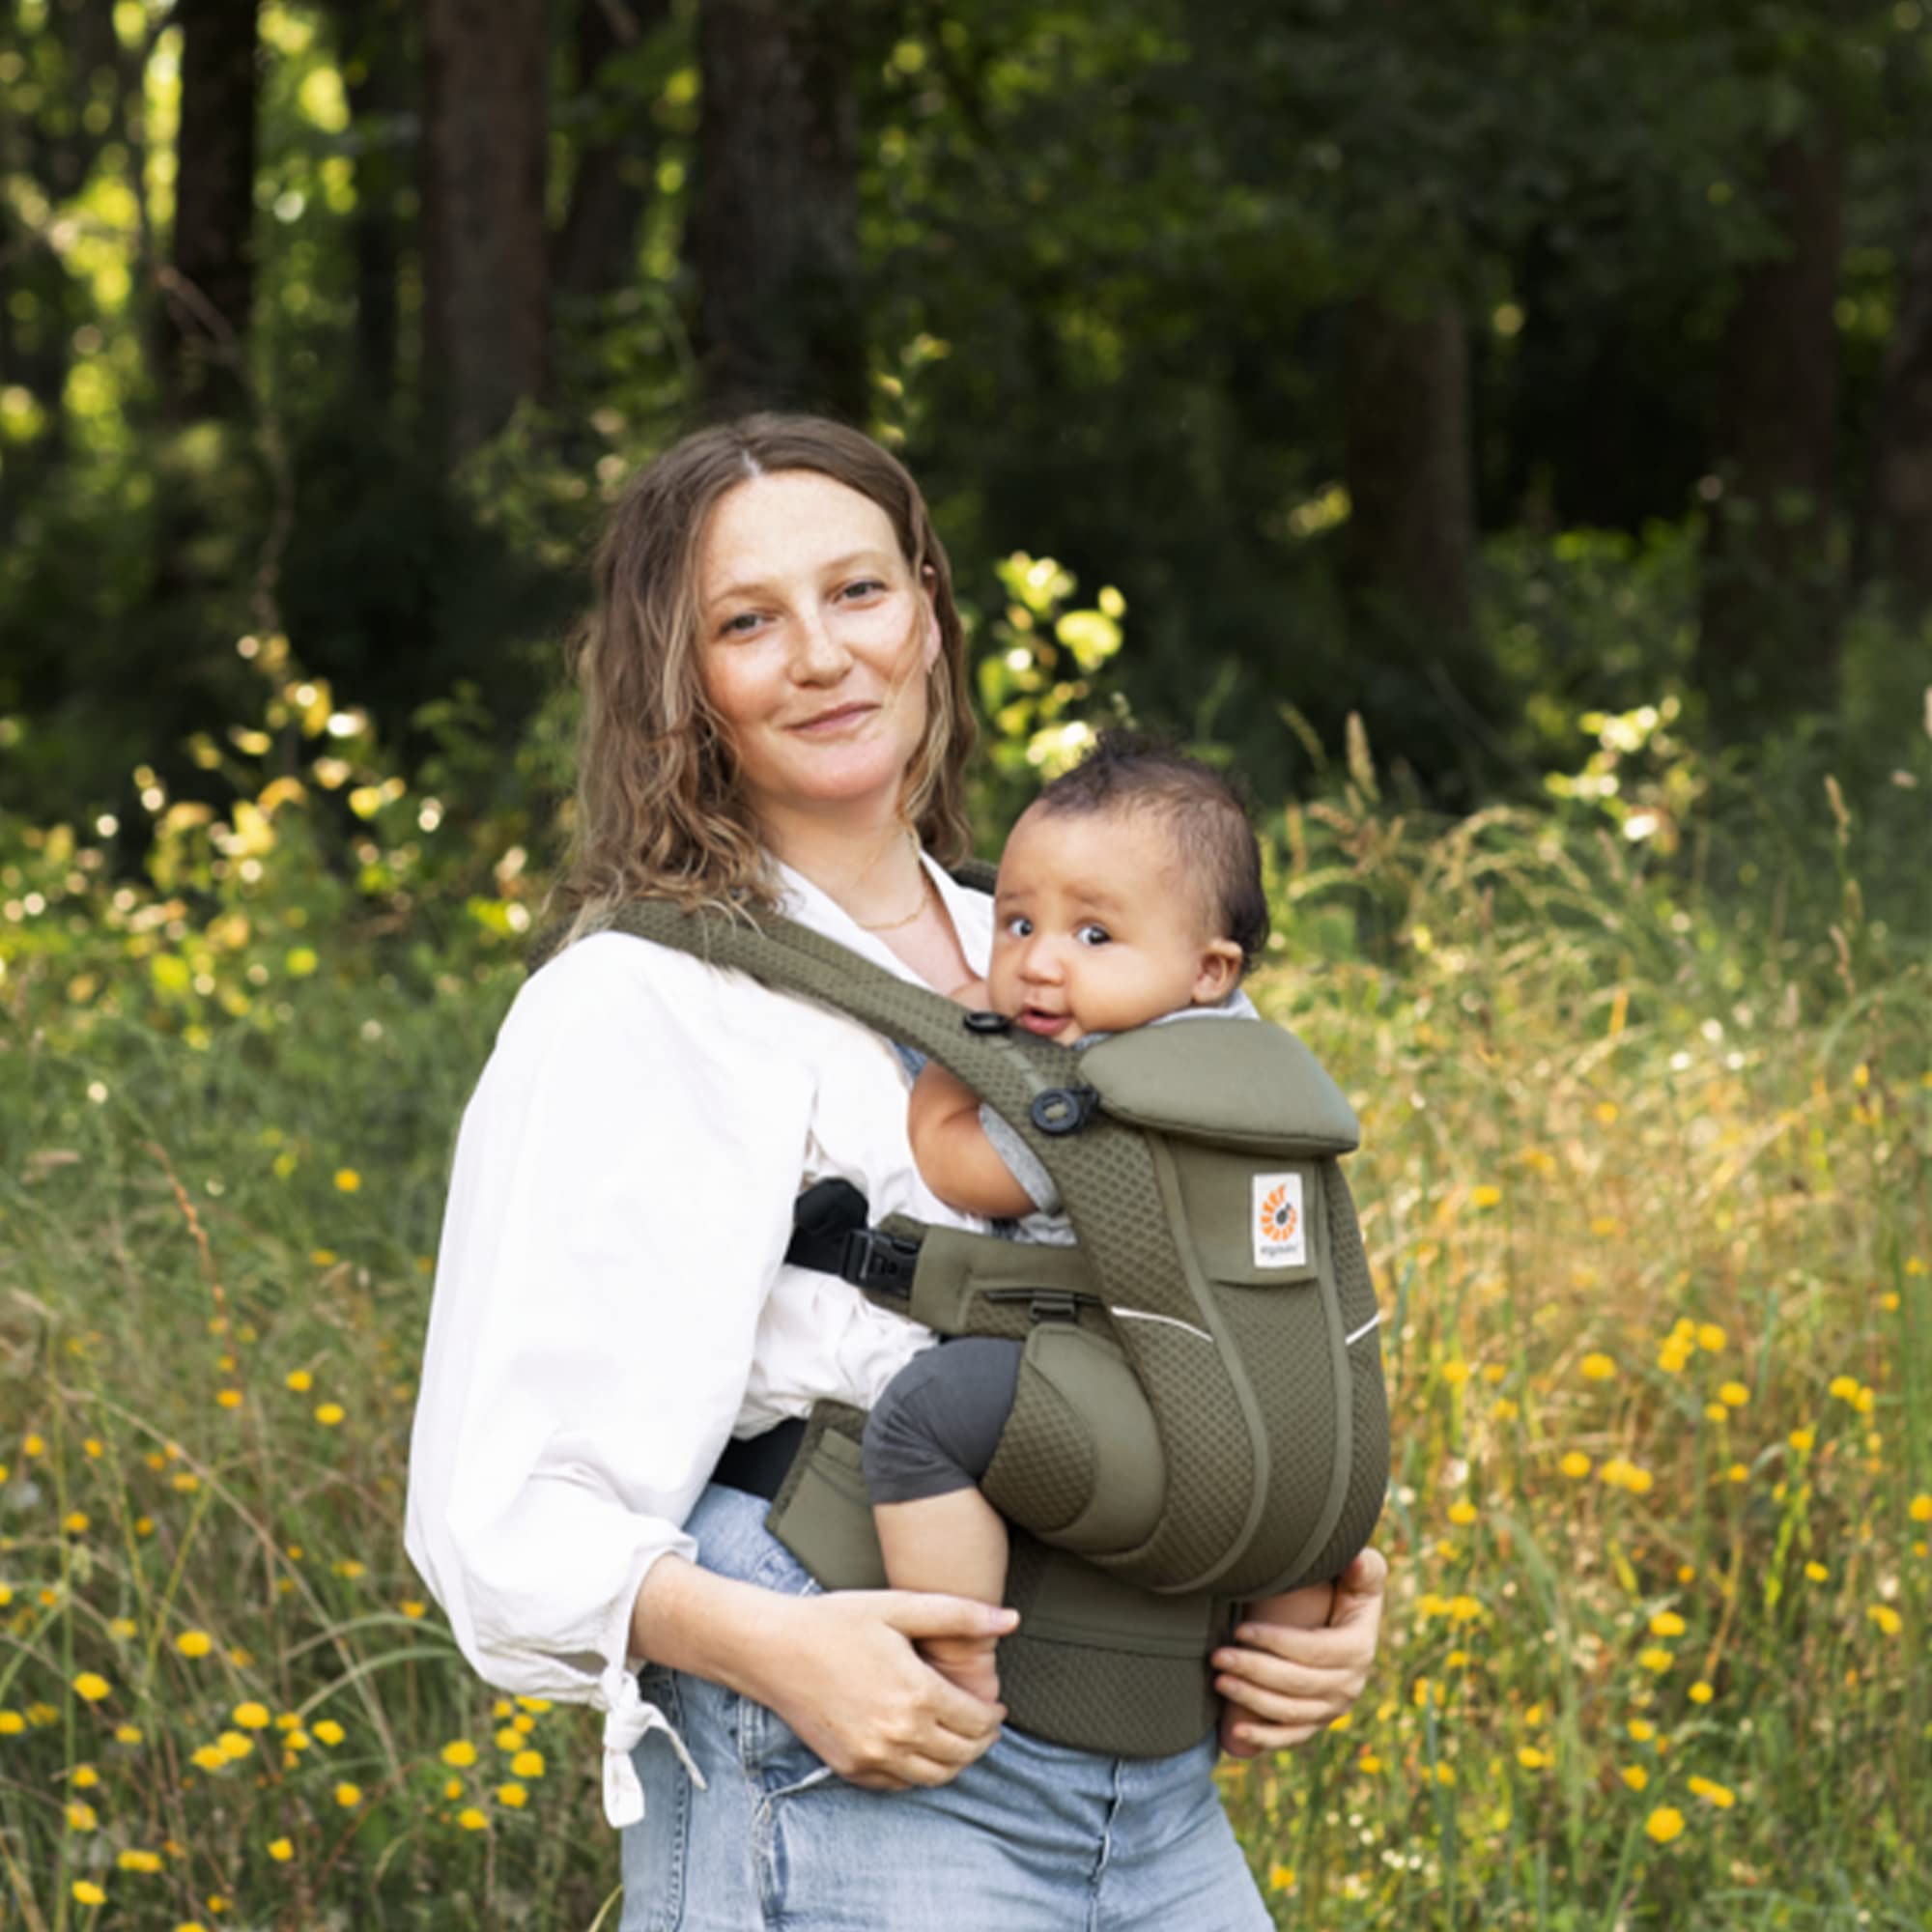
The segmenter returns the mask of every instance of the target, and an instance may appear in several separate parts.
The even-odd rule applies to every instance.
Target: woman
[[[452,1182],[412,1458],[409,1548],[477,1670],[501,1689],[603,1708],[607,1810],[624,1828],[625,1928],[974,1926],[1240,1929],[1268,1923],[1210,1784],[1214,1740],[1168,1760],[1118,1760],[1040,1743],[923,1662],[918,1640],[1010,1629],[1013,1615],[961,1599],[889,1591],[823,1594],[763,1527],[763,1502],[707,1480],[729,1435],[753,1435],[829,1396],[866,1404],[928,1336],[836,1278],[782,1263],[799,1186],[831,1174],[855,1181],[874,1212],[959,1223],[921,1183],[905,1140],[905,1074],[887,1044],[847,1019],[596,924],[627,896],[770,904],[906,978],[953,993],[984,973],[991,902],[957,886],[940,865],[965,852],[960,778],[971,738],[962,636],[943,553],[904,469],[856,432],[813,418],[759,417],[696,434],[652,464],[619,502],[597,561],[598,606],[576,653],[585,701],[577,846],[566,887],[576,939],[522,990],[464,1121]],[[1229,1748],[1247,1753],[1296,1744],[1349,1708],[1373,1660],[1384,1566],[1371,1553],[1349,1576],[1327,1631],[1257,1633],[1216,1654]]]

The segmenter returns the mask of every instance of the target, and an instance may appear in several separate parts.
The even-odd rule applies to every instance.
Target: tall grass
[[[1861,918],[1855,815],[1797,807],[1833,915],[1800,926],[1776,873],[1705,900],[1694,872],[1561,805],[1432,827],[1393,810],[1361,753],[1321,809],[1270,817],[1281,942],[1254,990],[1335,1067],[1365,1121],[1354,1171],[1383,1300],[1397,1471],[1381,1541],[1395,1567],[1381,1665],[1353,1718],[1307,1749],[1222,1773],[1229,1804],[1281,1922],[1341,1928],[1923,1925],[1932,1910],[1932,1698],[1925,1666],[1932,1496],[1931,999],[1922,955]],[[616,1884],[585,1714],[497,1698],[469,1674],[399,1547],[405,1454],[446,1150],[460,1107],[513,987],[532,904],[525,868],[494,838],[355,764],[323,721],[300,769],[262,770],[226,815],[164,805],[152,888],[112,882],[95,837],[12,827],[0,849],[0,1922],[28,1926],[592,1926]]]

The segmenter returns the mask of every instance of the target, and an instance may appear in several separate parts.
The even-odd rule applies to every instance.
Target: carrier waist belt
[[[754,1437],[729,1439],[711,1474],[711,1481],[771,1502],[776,1496],[805,1436],[806,1425],[802,1418],[788,1418]]]

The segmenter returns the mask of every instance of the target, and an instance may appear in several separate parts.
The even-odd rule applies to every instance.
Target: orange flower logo
[[[1260,1215],[1263,1239],[1274,1242],[1293,1241],[1298,1219],[1297,1206],[1292,1201],[1286,1183],[1275,1185],[1263,1202]]]

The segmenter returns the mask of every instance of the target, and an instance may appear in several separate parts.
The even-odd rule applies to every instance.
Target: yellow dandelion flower
[[[246,1730],[259,1730],[267,1728],[271,1721],[271,1715],[266,1706],[257,1701],[249,1700],[237,1705],[231,1713],[235,1723]]]
[[[229,1762],[227,1754],[217,1745],[204,1745],[192,1752],[191,1761],[204,1772],[213,1773],[224,1770]]]
[[[171,1487],[177,1492],[183,1493],[195,1493],[201,1486],[201,1478],[193,1471],[184,1470],[175,1472],[170,1479]]]
[[[313,1412],[315,1421],[325,1427],[336,1427],[345,1419],[346,1411],[342,1406],[334,1402],[327,1402],[318,1406]]]
[[[1516,1760],[1526,1770],[1535,1771],[1544,1767],[1548,1762],[1546,1755],[1542,1750],[1534,1747],[1526,1746],[1519,1747]]]
[[[1746,1464],[1739,1463],[1732,1463],[1726,1469],[1726,1479],[1733,1484],[1742,1484],[1747,1481],[1749,1472]]]
[[[343,1781],[336,1784],[333,1791],[334,1801],[341,1808],[355,1808],[362,1801],[363,1793],[358,1785],[349,1781]]]
[[[1894,1291],[1889,1291],[1880,1295],[1880,1307],[1887,1312],[1897,1312],[1901,1305],[1901,1296]]]
[[[1735,1380],[1726,1380],[1719,1386],[1718,1399],[1727,1407],[1735,1409],[1744,1407],[1749,1402],[1749,1389],[1744,1384]]]
[[[1613,1124],[1620,1117],[1620,1109],[1615,1101],[1605,1100],[1598,1103],[1593,1111],[1595,1119],[1604,1125]]]
[[[26,1728],[26,1720],[18,1712],[8,1709],[0,1711],[0,1736],[11,1736],[22,1734]]]
[[[225,1387],[217,1391],[215,1401],[218,1406],[227,1409],[237,1408],[242,1405],[242,1391],[233,1387]]]
[[[523,1735],[512,1725],[505,1725],[497,1730],[493,1741],[498,1749],[508,1753],[513,1753],[522,1748]]]
[[[1646,1833],[1656,1843],[1667,1843],[1679,1836],[1684,1829],[1684,1821],[1680,1810],[1670,1806],[1662,1806],[1652,1811],[1646,1822]]]
[[[253,1741],[237,1730],[226,1730],[219,1734],[215,1743],[228,1759],[238,1762],[249,1755],[254,1749]]]
[[[1715,1697],[1715,1689],[1707,1680],[1697,1680],[1689,1689],[1688,1695],[1692,1702],[1701,1705],[1709,1704]]]
[[[1899,1634],[1902,1628],[1902,1620],[1898,1612],[1887,1605],[1878,1604],[1867,1606],[1866,1616],[1884,1634],[1889,1636]]]
[[[1268,1881],[1269,1890],[1278,1892],[1293,1890],[1296,1881],[1295,1874],[1293,1868],[1279,1861],[1270,1864]]]
[[[83,1671],[74,1678],[72,1687],[76,1694],[89,1703],[96,1703],[107,1697],[110,1693],[111,1687],[106,1679],[95,1672]]]
[[[289,1372],[284,1378],[284,1385],[293,1392],[304,1393],[312,1387],[314,1378],[312,1373],[305,1369],[297,1369]]]
[[[477,1762],[477,1751],[473,1743],[467,1739],[457,1739],[446,1744],[441,1749],[440,1754],[442,1762],[454,1768],[469,1768]]]
[[[120,1869],[150,1874],[159,1872],[162,1868],[162,1860],[158,1854],[151,1850],[136,1848],[125,1848],[118,1854],[117,1862]]]
[[[338,1190],[346,1194],[352,1194],[359,1190],[362,1183],[359,1172],[352,1168],[344,1167],[337,1170],[333,1177],[333,1183]]]
[[[472,1805],[466,1807],[458,1813],[456,1821],[461,1828],[467,1831],[479,1831],[487,1829],[488,1819],[482,1810]]]
[[[99,1817],[93,1806],[83,1801],[71,1801],[65,1806],[66,1820],[69,1830],[77,1833],[89,1833],[99,1828]]]
[[[1815,1560],[1810,1560],[1804,1564],[1804,1575],[1810,1581],[1821,1582],[1828,1580],[1830,1573],[1827,1566]]]
[[[1472,1189],[1469,1198],[1471,1206],[1478,1209],[1487,1209],[1497,1206],[1502,1198],[1501,1188],[1492,1184],[1483,1182]]]
[[[279,1863],[286,1863],[294,1858],[295,1848],[290,1837],[283,1835],[270,1841],[267,1847],[270,1858]]]
[[[46,1445],[43,1437],[36,1433],[30,1433],[22,1438],[22,1453],[29,1458],[36,1458],[44,1455]]]
[[[426,1613],[428,1605],[418,1600],[404,1600],[397,1605],[404,1616],[412,1620],[420,1620]]]
[[[1612,1216],[1600,1214],[1591,1217],[1588,1226],[1592,1236],[1602,1238],[1613,1236],[1619,1231],[1620,1223]]]
[[[1644,1668],[1660,1675],[1669,1672],[1674,1662],[1674,1653],[1662,1646],[1648,1646],[1638,1653],[1637,1662]]]
[[[1444,1361],[1439,1372],[1443,1380],[1451,1386],[1461,1386],[1469,1379],[1471,1372],[1468,1363],[1458,1356]]]
[[[67,1533],[77,1536],[85,1534],[91,1525],[91,1520],[84,1511],[75,1510],[69,1513],[63,1520],[62,1527]]]
[[[1921,1492],[1913,1496],[1908,1505],[1908,1515],[1910,1520],[1917,1523],[1932,1522],[1932,1494]]]
[[[542,1752],[533,1748],[527,1748],[517,1753],[511,1762],[510,1769],[518,1779],[532,1780],[540,1778],[545,1775],[546,1765]]]
[[[1657,1359],[1657,1366],[1666,1374],[1674,1375],[1681,1374],[1688,1365],[1690,1353],[1690,1345],[1674,1337],[1662,1344]]]
[[[1714,1354],[1722,1351],[1726,1345],[1727,1339],[1724,1329],[1715,1323],[1707,1321],[1696,1325],[1694,1332],[1697,1347],[1706,1352]]]
[[[347,1558],[338,1561],[333,1567],[336,1575],[350,1580],[355,1580],[366,1575],[367,1566],[360,1559]]]
[[[1801,1455],[1809,1453],[1815,1445],[1815,1434],[1811,1429],[1801,1427],[1790,1432],[1787,1439],[1790,1447]]]
[[[314,1722],[310,1727],[313,1736],[324,1746],[332,1747],[342,1744],[345,1734],[343,1726],[334,1719],[325,1718]]]
[[[508,1808],[515,1809],[523,1808],[526,1804],[528,1795],[525,1786],[515,1782],[507,1782],[497,1787],[495,1795],[498,1803]]]
[[[1582,1452],[1574,1450],[1563,1456],[1558,1465],[1560,1471],[1565,1477],[1578,1481],[1588,1476],[1592,1467],[1591,1459]]]
[[[1498,1397],[1492,1405],[1491,1413],[1494,1419],[1500,1422],[1514,1421],[1520,1416],[1520,1408],[1519,1403],[1510,1397]]]
[[[1373,1776],[1379,1772],[1382,1767],[1382,1759],[1371,1750],[1364,1748],[1358,1759],[1358,1768],[1366,1775]]]
[[[1831,1397],[1847,1402],[1854,1400],[1858,1393],[1860,1385],[1856,1378],[1840,1373],[1832,1378],[1828,1386],[1828,1392]]]
[[[1619,1774],[1622,1780],[1632,1791],[1639,1793],[1646,1789],[1649,1781],[1649,1773],[1641,1766],[1633,1765],[1622,1769]]]
[[[124,1723],[117,1726],[113,1733],[116,1742],[126,1746],[139,1746],[143,1741],[143,1734],[139,1727],[130,1723]]]
[[[1652,1633],[1661,1637],[1674,1638],[1683,1635],[1687,1628],[1685,1621],[1680,1615],[1672,1611],[1665,1610],[1659,1612],[1650,1619],[1649,1628]]]
[[[95,1907],[102,1905],[106,1902],[107,1894],[103,1888],[95,1882],[78,1878],[71,1885],[71,1895],[81,1905]]]
[[[1474,1523],[1478,1518],[1478,1510],[1474,1505],[1466,1500],[1460,1500],[1449,1508],[1449,1520],[1458,1526],[1467,1526]]]
[[[213,1647],[213,1639],[206,1631],[191,1629],[180,1634],[175,1640],[175,1646],[179,1653],[186,1658],[195,1659],[207,1656]]]
[[[75,1767],[71,1775],[70,1782],[75,1789],[89,1789],[98,1786],[100,1781],[99,1772],[91,1764],[82,1764]]]
[[[1586,1379],[1601,1381],[1612,1378],[1617,1373],[1615,1364],[1611,1357],[1601,1351],[1592,1351],[1584,1356],[1580,1364],[1580,1372]]]

